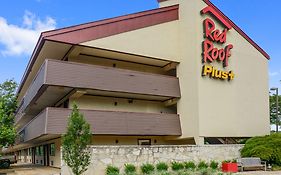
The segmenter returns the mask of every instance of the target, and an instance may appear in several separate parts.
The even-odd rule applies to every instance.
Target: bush
[[[136,173],[136,169],[135,165],[131,164],[125,164],[125,170],[124,170],[126,174],[131,175],[131,174],[135,174]]]
[[[276,133],[276,134],[269,135],[261,137],[254,137],[248,140],[245,145],[243,149],[241,151],[241,156],[244,157],[257,157],[261,158],[261,160],[265,161],[270,164],[275,165],[281,165],[281,146],[280,148],[281,142],[281,135],[280,133]]]
[[[178,171],[184,169],[184,164],[179,162],[172,162],[171,164],[172,164],[171,168],[173,169],[171,170]]]
[[[153,173],[155,168],[154,167],[152,164],[146,163],[148,164],[144,164],[141,166],[141,170],[143,174],[149,174]]]
[[[218,165],[219,163],[215,161],[211,161],[210,166],[210,168],[214,170],[218,169]]]
[[[184,163],[185,169],[190,170],[194,170],[196,167],[195,163],[191,161],[187,162]]]
[[[199,170],[206,169],[208,168],[208,164],[204,161],[200,161],[197,166]]]
[[[209,171],[209,170],[205,168],[206,169],[201,169],[200,171],[200,175],[212,175],[213,173]]]
[[[184,171],[181,171],[177,172],[178,173],[174,175],[192,175],[188,172]]]
[[[191,175],[189,172],[181,171],[179,171],[177,175]]]
[[[162,172],[158,175],[173,175],[171,173],[167,172]]]
[[[163,162],[159,162],[156,166],[156,169],[159,171],[167,171],[168,169],[168,165],[167,164]]]
[[[111,165],[107,166],[106,171],[106,175],[119,175],[119,168],[118,168],[114,166]]]

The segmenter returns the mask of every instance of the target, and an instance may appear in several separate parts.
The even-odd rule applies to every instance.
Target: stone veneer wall
[[[227,160],[236,159],[240,157],[240,150],[244,145],[206,145],[204,146],[91,146],[90,151],[91,149],[92,154],[91,163],[88,170],[84,175],[104,175],[106,166],[110,164],[119,167],[123,169],[125,163],[131,163],[139,166],[144,163],[151,163],[155,164],[161,161],[165,162],[178,161],[193,161],[198,162],[202,160],[210,162],[212,160],[220,161]],[[62,175],[70,175],[70,170],[62,162]]]

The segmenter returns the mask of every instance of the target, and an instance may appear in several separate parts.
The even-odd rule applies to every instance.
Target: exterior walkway
[[[12,165],[10,169],[0,169],[0,175],[4,174],[7,175],[60,175],[61,170],[58,168],[47,167],[39,165],[29,164],[14,164],[16,165]],[[237,175],[281,175],[281,171],[249,171],[245,172],[241,172],[235,174]]]
[[[245,172],[241,172],[235,174],[239,175],[281,175],[281,171],[247,171]]]
[[[60,175],[60,169],[58,168],[47,167],[38,165],[30,164],[14,164],[16,165],[11,165],[10,169],[0,169],[0,175],[2,174],[13,175]]]

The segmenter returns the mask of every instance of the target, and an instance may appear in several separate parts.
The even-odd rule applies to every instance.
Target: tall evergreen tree
[[[90,125],[86,122],[82,114],[80,113],[78,108],[76,104],[74,104],[73,107],[72,112],[69,118],[67,129],[67,133],[62,136],[62,151],[63,159],[67,165],[71,168],[74,175],[80,175],[87,170],[88,166],[90,163],[90,153],[87,148],[91,141],[91,138],[92,134],[90,129]]]
[[[0,85],[0,148],[4,146],[7,146],[13,144],[15,140],[16,136],[16,130],[14,126],[14,113],[17,107],[16,94],[17,83],[13,80],[8,80],[1,84]]]

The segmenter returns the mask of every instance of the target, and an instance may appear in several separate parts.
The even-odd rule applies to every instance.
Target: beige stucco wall
[[[70,98],[70,106],[71,108],[73,101],[77,104],[80,109],[103,110],[112,111],[122,111],[133,112],[162,113],[176,113],[176,111],[173,111],[173,109],[165,107],[164,103],[155,101],[135,100],[134,99],[132,103],[129,103],[128,99],[120,98],[106,97],[94,96],[84,95],[84,96],[77,98]],[[115,102],[117,102],[117,104],[115,107]]]
[[[180,114],[183,134],[182,138],[194,137],[199,145],[203,143],[203,137],[246,137],[269,134],[270,129],[269,125],[268,100],[268,60],[233,28],[227,34],[227,40],[225,44],[233,44],[234,48],[231,50],[232,56],[230,57],[229,66],[224,69],[221,63],[213,62],[212,65],[221,70],[233,70],[236,76],[233,81],[221,81],[201,76],[202,66],[202,42],[204,41],[203,34],[203,22],[206,17],[210,18],[215,22],[217,27],[223,29],[218,20],[207,14],[201,16],[200,11],[207,6],[203,1],[193,0],[179,0],[179,21],[176,21],[150,27],[84,43],[82,44],[93,46],[106,48],[115,50],[171,60],[180,62],[177,68],[177,76],[179,77],[182,96],[177,105],[178,114]],[[177,1],[172,1],[166,2],[159,6],[174,5]],[[216,45],[220,48],[224,48],[225,45]]]
[[[211,18],[216,24],[216,26],[222,29],[220,23],[210,15],[201,15],[199,11],[207,5],[202,1],[193,0],[189,1],[180,1],[180,36],[187,36],[179,38],[187,38],[181,40],[182,48],[187,48],[181,50],[182,58],[178,67],[178,75],[180,78],[182,98],[178,104],[178,111],[181,115],[183,129],[184,135],[188,136],[192,133],[200,137],[246,137],[269,134],[268,91],[268,60],[246,40],[233,28],[227,34],[227,39],[226,44],[233,44],[232,54],[228,67],[224,69],[221,63],[213,62],[212,65],[221,70],[233,70],[236,75],[235,79],[230,82],[212,79],[208,77],[201,77],[202,63],[202,42],[204,41],[203,34],[203,22],[206,17]],[[189,109],[190,99],[195,99],[195,110]],[[191,126],[185,126],[191,121],[195,121],[195,125]],[[194,26],[191,30],[189,26]],[[224,45],[219,47],[224,49]]]
[[[178,32],[178,21],[169,22],[153,26],[116,35],[104,38],[86,42],[81,45],[99,47],[119,51],[126,51],[126,53],[130,53],[134,54],[147,56],[171,60],[177,58],[179,49],[178,41],[179,37]]]
[[[61,149],[60,151],[61,145],[61,139],[54,139],[56,140],[49,141],[48,144],[54,143],[55,145],[55,150],[56,148],[55,155],[56,156],[50,156],[49,160],[50,164],[50,166],[52,166],[51,163],[52,160],[53,162],[53,167],[55,167],[60,168],[61,166]]]
[[[200,15],[199,13],[195,13],[195,26],[199,26],[197,30],[196,41],[200,42],[195,47],[199,52],[192,56],[198,61],[196,62],[197,72],[195,76],[198,76],[199,114],[199,136],[206,137],[248,137],[268,134],[270,130],[269,124],[268,93],[268,60],[233,28],[227,34],[227,40],[225,45],[217,47],[223,48],[228,44],[233,44],[234,47],[231,51],[232,55],[230,58],[228,67],[223,68],[222,63],[216,62],[210,64],[221,70],[233,71],[236,76],[233,80],[229,82],[212,79],[208,77],[201,77],[200,75],[202,67],[201,58],[202,48],[201,44],[204,40],[203,35],[203,20],[207,17],[212,19],[216,24],[216,26],[222,28],[215,18],[210,15]],[[201,10],[207,5],[202,1],[188,1],[187,6],[195,5],[194,9]],[[187,12],[187,7],[184,7],[185,11]]]
[[[93,136],[92,139],[92,145],[138,145],[138,139],[151,139],[151,144],[154,145],[161,145],[166,144],[165,137],[147,136]],[[115,142],[118,141],[118,143]]]
[[[137,71],[153,73],[158,74],[167,74],[167,71],[166,71],[160,67],[151,66],[142,64],[137,64],[128,62],[102,58],[93,56],[81,55],[80,55],[76,57],[71,57],[70,56],[69,61],[73,62],[77,62],[87,64],[98,65],[102,66],[113,67],[114,64],[116,68],[118,68],[132,70]]]

